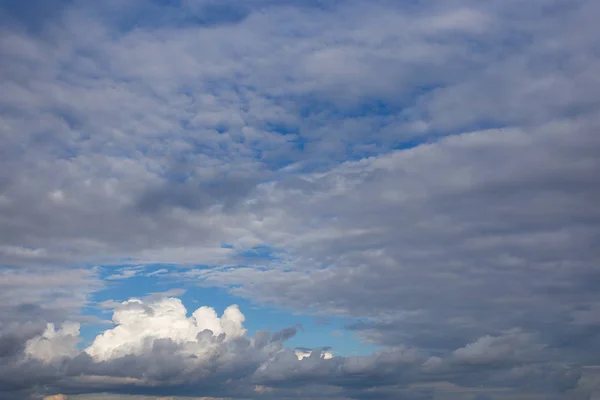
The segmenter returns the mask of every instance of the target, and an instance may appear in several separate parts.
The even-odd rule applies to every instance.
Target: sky
[[[127,0],[1,0],[0,11],[0,400],[355,400],[600,400],[600,63],[600,2],[593,0]]]

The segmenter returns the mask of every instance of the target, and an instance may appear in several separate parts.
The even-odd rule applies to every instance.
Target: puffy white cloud
[[[575,388],[580,376],[578,370],[554,365],[537,352],[544,348],[536,342],[534,336],[516,329],[497,336],[485,336],[459,349],[437,356],[409,347],[387,348],[367,356],[335,357],[328,347],[312,350],[304,348],[286,349],[283,343],[296,334],[298,327],[291,327],[272,334],[262,331],[249,338],[243,326],[244,316],[236,306],[231,306],[219,317],[211,307],[200,307],[188,317],[185,308],[179,298],[150,298],[146,300],[133,299],[122,303],[115,309],[113,320],[116,326],[101,333],[87,349],[77,350],[79,325],[66,322],[58,331],[51,323],[45,331],[27,342],[24,361],[9,364],[12,369],[0,369],[9,380],[29,370],[44,374],[53,391],[73,393],[74,398],[87,398],[82,394],[108,391],[147,394],[149,389],[156,388],[169,395],[187,395],[197,393],[199,387],[214,394],[238,398],[252,398],[258,394],[262,396],[293,394],[296,390],[328,390],[348,398],[362,398],[364,394],[374,390],[385,392],[392,398],[409,390],[415,382],[421,382],[424,388],[442,379],[459,388],[470,387],[474,382],[464,381],[459,371],[475,380],[498,386],[510,382],[534,384],[540,387],[552,381],[560,382],[559,390],[563,392]],[[493,374],[483,367],[487,364],[494,364]],[[305,385],[317,385],[310,389]]]
[[[77,344],[79,341],[79,331],[80,327],[79,323],[66,322],[62,325],[60,329],[56,330],[54,324],[49,323],[42,334],[33,338],[26,342],[25,353],[30,356],[37,358],[46,362],[51,362],[63,358],[72,357],[78,353]]]
[[[169,339],[179,345],[186,345],[187,351],[192,353],[196,356],[209,357],[217,347],[204,348],[198,345],[199,341],[199,335],[208,330],[207,335],[214,336],[224,335],[224,342],[246,335],[246,330],[242,325],[245,319],[237,305],[229,306],[220,318],[212,307],[200,307],[188,318],[186,314],[186,309],[180,300],[176,298],[164,298],[147,302],[136,299],[129,300],[123,303],[115,309],[113,321],[117,326],[98,335],[93,342],[85,351],[98,361],[104,361],[129,355],[139,355],[151,348],[157,339]]]

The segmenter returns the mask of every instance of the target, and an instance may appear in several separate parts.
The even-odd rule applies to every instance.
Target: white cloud
[[[42,362],[37,368],[47,368],[46,373],[61,379],[56,388],[64,387],[72,393],[92,393],[123,388],[130,394],[138,389],[171,388],[174,394],[181,388],[218,388],[219,393],[228,394],[231,387],[235,397],[275,391],[279,394],[300,387],[307,382],[350,397],[356,397],[355,388],[359,380],[367,391],[381,390],[396,394],[408,389],[415,382],[423,382],[423,386],[434,385],[438,377],[461,382],[462,376],[451,372],[457,369],[467,371],[473,364],[479,371],[479,378],[494,382],[500,377],[516,380],[528,379],[537,384],[556,378],[565,390],[571,390],[578,383],[579,371],[557,367],[538,356],[537,351],[543,349],[527,334],[515,329],[497,337],[484,337],[443,357],[428,357],[418,349],[405,347],[390,347],[366,356],[334,357],[330,350],[285,349],[283,343],[296,333],[295,326],[271,335],[266,332],[258,332],[250,339],[242,325],[244,318],[236,306],[230,306],[219,319],[213,308],[201,307],[188,318],[184,307],[177,298],[165,298],[152,301],[130,300],[118,306],[113,319],[117,326],[98,335],[92,345],[83,351],[76,349],[80,327],[75,324],[65,324],[58,331],[51,325],[40,335],[27,342],[25,352],[29,359],[36,358]],[[491,375],[483,366],[496,363],[495,375]],[[82,351],[92,357],[81,357]],[[73,398],[87,398],[76,394]]]
[[[229,306],[224,312],[222,316],[218,317],[214,309],[207,307],[200,307],[188,318],[186,314],[186,310],[180,300],[175,298],[163,298],[147,302],[135,299],[124,302],[115,309],[113,320],[117,326],[98,335],[93,342],[85,351],[98,361],[104,361],[129,355],[138,355],[142,354],[152,347],[155,341],[159,339],[169,339],[178,345],[184,345],[187,351],[202,359],[209,357],[217,349],[212,344],[208,349],[201,346],[208,342],[199,342],[199,334],[205,330],[211,330],[210,337],[225,334],[225,342],[245,335],[246,330],[242,325],[245,318],[236,305]]]
[[[301,360],[310,357],[311,355],[315,350],[301,349],[295,349],[294,352],[299,360]],[[332,351],[328,350],[321,350],[316,352],[318,354],[320,358],[325,359],[329,359],[333,358],[333,354]]]
[[[26,343],[25,352],[29,356],[37,358],[45,362],[50,362],[75,356],[78,353],[77,344],[80,340],[79,335],[80,324],[76,323],[71,323],[67,322],[62,325],[60,329],[55,330],[54,324],[50,323],[47,325],[46,329],[42,334],[31,339]]]

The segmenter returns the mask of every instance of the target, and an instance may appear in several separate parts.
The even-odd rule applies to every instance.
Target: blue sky
[[[7,0],[0,7],[0,400],[129,399],[416,399],[420,400],[599,399],[600,299],[597,293],[600,226],[599,153],[600,104],[598,2],[591,0],[474,1],[169,0],[93,1],[77,0]]]
[[[230,304],[238,304],[248,321],[245,325],[251,335],[260,330],[275,332],[296,325],[301,326],[299,333],[287,342],[290,347],[309,348],[331,347],[338,355],[367,355],[375,350],[376,346],[364,342],[355,333],[346,331],[344,327],[357,321],[347,318],[300,314],[289,310],[278,308],[274,305],[268,306],[258,306],[243,298],[233,296],[223,289],[196,286],[180,279],[160,276],[177,270],[178,266],[168,265],[153,265],[151,266],[134,266],[139,274],[126,279],[114,279],[109,276],[122,275],[124,270],[130,270],[130,266],[103,268],[100,274],[105,281],[105,287],[93,294],[90,305],[84,310],[84,315],[98,317],[98,322],[91,322],[81,327],[82,347],[88,347],[98,333],[106,329],[112,315],[112,308],[105,308],[100,305],[107,301],[123,302],[132,298],[143,298],[153,294],[171,293],[181,299],[188,311],[188,316],[201,305],[211,305],[220,315]],[[197,266],[202,269],[211,268],[207,266]],[[158,275],[147,276],[157,272]]]

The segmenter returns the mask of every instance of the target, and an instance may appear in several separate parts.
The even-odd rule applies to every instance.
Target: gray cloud
[[[479,2],[455,0],[409,5],[387,2],[285,3],[188,1],[162,8],[152,2],[106,2],[92,7],[78,1],[63,7],[25,11],[15,3],[0,13],[0,91],[0,360],[0,397],[22,398],[47,385],[72,393],[100,391],[167,395],[174,381],[181,395],[205,386],[214,396],[255,397],[254,385],[266,387],[260,396],[300,397],[299,385],[312,397],[386,398],[427,398],[440,391],[439,382],[451,382],[463,389],[474,386],[579,398],[597,390],[585,376],[600,345],[598,328],[599,190],[599,104],[597,3],[592,1]],[[80,355],[58,367],[23,359],[23,344],[43,330],[46,323],[73,319],[101,284],[94,272],[80,268],[90,264],[119,264],[124,262],[227,266],[242,264],[239,268],[177,271],[171,275],[221,287],[260,303],[272,303],[302,312],[350,317],[359,321],[347,327],[367,341],[392,349],[370,357],[294,360],[292,351],[283,351],[264,371],[257,368],[268,354],[242,340],[203,370],[184,371],[172,342],[159,342],[146,354],[99,365]],[[244,252],[259,245],[272,247],[278,256],[273,260],[244,260]],[[77,380],[76,370],[86,370],[87,380]],[[284,339],[294,331],[278,333]]]
[[[309,357],[299,358],[292,349],[284,348],[285,342],[295,335],[297,328],[293,327],[271,334],[261,330],[253,336],[231,336],[205,329],[194,338],[182,340],[179,333],[187,333],[185,309],[179,318],[172,307],[179,303],[172,299],[161,299],[145,304],[137,302],[124,303],[114,318],[118,326],[99,335],[93,345],[84,351],[76,350],[77,327],[69,324],[58,327],[48,327],[44,333],[21,343],[21,350],[3,356],[2,387],[8,398],[32,398],[59,393],[74,395],[89,393],[114,393],[163,396],[190,396],[202,391],[203,395],[233,398],[254,398],[258,394],[267,398],[340,397],[361,399],[368,398],[432,398],[440,384],[451,385],[454,391],[468,393],[484,384],[490,389],[497,387],[511,393],[540,392],[553,396],[568,393],[585,393],[587,388],[579,384],[584,374],[580,369],[570,368],[555,362],[542,352],[544,348],[531,336],[515,330],[496,337],[486,336],[435,360],[416,348],[396,347],[377,352],[369,356],[325,357],[322,350],[313,350]],[[108,359],[98,359],[93,346],[105,346],[110,343],[128,354],[114,354]],[[213,323],[206,312],[199,308],[188,321],[204,324]],[[145,325],[153,329],[139,336],[131,337],[126,332],[131,329],[144,329]],[[229,318],[225,312],[220,325],[227,330]],[[155,325],[164,318],[172,319],[172,324]],[[134,342],[120,342],[125,337]]]

